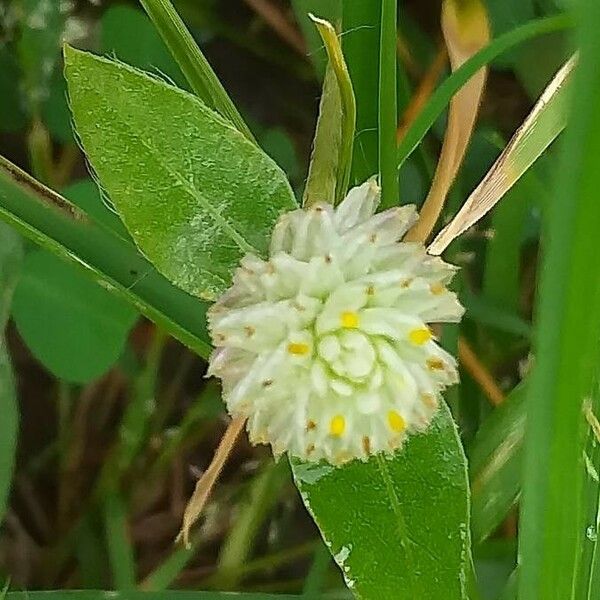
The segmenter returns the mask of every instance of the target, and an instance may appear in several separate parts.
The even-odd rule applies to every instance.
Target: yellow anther
[[[357,313],[348,311],[341,313],[341,324],[343,328],[352,329],[357,328],[359,324],[359,317]]]
[[[330,435],[337,437],[341,437],[345,430],[346,425],[345,418],[340,415],[336,415],[331,419],[330,426]]]
[[[433,295],[439,295],[443,294],[446,290],[445,286],[438,282],[430,285],[430,290]]]
[[[289,343],[287,349],[290,354],[302,356],[308,354],[310,350],[309,344],[304,343],[297,343],[291,342],[293,343]]]
[[[441,359],[437,358],[430,358],[426,360],[427,367],[431,370],[443,370],[445,366],[444,362]]]
[[[388,412],[388,422],[390,427],[394,432],[401,433],[406,429],[406,423],[404,419],[398,412],[392,410]]]
[[[409,331],[409,340],[414,344],[419,346],[424,344],[432,339],[432,335],[431,331],[427,328],[420,328]]]

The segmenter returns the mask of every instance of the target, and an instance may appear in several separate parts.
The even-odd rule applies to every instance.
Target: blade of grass
[[[106,541],[115,589],[121,590],[130,590],[135,589],[136,575],[135,559],[128,532],[127,513],[126,506],[116,491],[106,495],[104,502],[104,517]]]
[[[133,245],[100,224],[95,223],[65,199],[36,181],[20,169],[0,156],[0,218],[13,226],[26,237],[61,257],[85,269],[96,281],[108,287],[133,304],[146,316],[159,324],[162,328],[203,357],[207,358],[211,349],[205,321],[206,304],[177,288],[160,275]]]
[[[379,116],[378,120],[379,136],[379,169],[381,189],[381,208],[385,209],[398,204],[399,187],[398,174],[395,157],[396,151],[396,136],[398,112],[397,103],[397,0],[381,0],[381,23],[379,59]]]
[[[153,22],[185,76],[196,95],[227,119],[250,140],[255,141],[254,137],[189,31],[179,15],[169,0],[139,0],[143,7]]]
[[[529,40],[543,35],[572,27],[573,21],[571,17],[565,14],[531,21],[496,38],[487,46],[478,52],[454,73],[445,80],[431,97],[423,110],[406,133],[398,148],[397,160],[399,169],[416,148],[443,112],[454,95],[461,89],[463,85],[481,69],[498,57],[519,45]]]
[[[341,201],[345,196],[349,185],[352,166],[352,160],[356,122],[356,102],[350,76],[336,31],[330,23],[311,14],[311,18],[314,22],[325,45],[330,65],[334,73],[339,91],[340,105],[342,114],[341,121],[341,130],[336,182],[336,203]]]
[[[521,561],[519,575],[519,598],[573,598],[579,555],[586,529],[583,491],[586,472],[583,459],[587,427],[582,413],[585,399],[590,397],[600,374],[600,279],[590,272],[597,259],[597,240],[600,229],[600,204],[597,200],[600,177],[597,160],[600,150],[600,39],[597,34],[600,23],[600,4],[594,0],[584,0],[580,6],[579,32],[580,62],[576,78],[570,127],[563,151],[554,201],[547,212],[547,236],[538,292],[536,361],[529,393],[523,495],[520,525],[519,548]]]
[[[523,123],[493,166],[467,200],[449,225],[443,229],[430,246],[429,251],[433,254],[441,254],[450,243],[489,212],[526,172],[560,134],[566,125],[572,78],[572,74],[576,64],[575,56],[565,64],[552,80],[527,118]]]
[[[357,110],[356,134],[351,177],[351,185],[359,184],[378,172],[379,163],[378,150],[378,129],[379,45],[381,22],[381,0],[343,0],[343,48],[356,98]]]
[[[482,68],[469,80],[451,100],[446,131],[438,163],[429,193],[420,211],[420,218],[406,237],[407,241],[429,238],[441,213],[448,194],[465,156],[476,122],[487,76],[487,68]],[[455,0],[444,0],[442,7],[442,28],[452,69],[455,73],[470,58],[489,43],[490,33],[487,12],[480,0],[459,1]]]

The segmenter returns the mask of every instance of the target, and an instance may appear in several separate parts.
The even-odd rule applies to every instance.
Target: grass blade
[[[566,125],[568,104],[573,71],[577,60],[572,57],[557,74],[542,95],[534,108],[490,170],[470,196],[450,224],[441,231],[429,248],[431,254],[441,254],[450,243],[489,212],[504,195],[532,165],[559,135]]]
[[[548,211],[547,238],[541,278],[538,289],[536,361],[529,396],[520,543],[519,598],[573,598],[578,557],[585,538],[583,490],[586,474],[583,458],[586,428],[582,412],[584,402],[593,392],[599,374],[600,354],[600,279],[589,271],[597,259],[597,238],[600,227],[600,204],[597,199],[600,176],[596,160],[600,152],[600,39],[597,34],[600,23],[600,4],[594,0],[585,0],[581,5],[579,41],[581,55],[575,86],[569,134],[565,142],[554,201]]]
[[[442,113],[454,95],[461,89],[464,84],[482,68],[500,56],[524,42],[542,35],[566,29],[572,26],[572,19],[567,15],[560,15],[531,21],[495,39],[486,47],[476,54],[454,73],[445,80],[431,97],[423,110],[415,120],[398,147],[397,161],[399,169],[416,148]]]
[[[356,135],[351,176],[351,185],[360,184],[378,172],[379,163],[378,148],[378,105],[379,69],[379,42],[381,23],[381,0],[343,0],[343,49],[353,85],[357,107]]]
[[[407,240],[426,240],[430,235],[442,211],[445,201],[465,156],[475,125],[487,77],[487,68],[482,68],[471,78],[451,100],[448,118],[448,123],[437,167],[429,193],[421,209],[419,220],[407,236]],[[442,28],[453,72],[457,71],[465,62],[489,43],[490,35],[489,24],[486,10],[480,0],[470,0],[466,3],[455,0],[445,0],[442,6]]]
[[[255,141],[254,137],[189,31],[173,6],[170,0],[140,0],[143,7],[153,22],[196,95],[227,119],[250,140]]]
[[[122,500],[117,493],[113,491],[107,494],[104,504],[104,516],[106,540],[115,588],[121,590],[130,590],[135,588],[136,579],[135,570],[135,560],[127,529],[127,510]]]
[[[396,55],[397,33],[397,0],[382,0],[381,7],[380,59],[379,84],[379,169],[381,189],[381,209],[392,207],[398,203],[398,172],[395,161],[396,145],[396,134],[398,113],[397,100],[397,60]]]
[[[203,357],[207,357],[211,350],[205,320],[206,304],[175,287],[159,274],[134,246],[110,230],[94,222],[65,199],[41,184],[4,158],[0,157],[0,218],[14,227],[26,237],[57,255],[83,268],[97,281],[108,287],[133,304],[146,316]]]

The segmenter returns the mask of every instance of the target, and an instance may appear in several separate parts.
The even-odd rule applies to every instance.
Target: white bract
[[[457,268],[427,254],[423,244],[399,241],[418,218],[415,206],[403,206],[375,214],[381,190],[373,180],[351,190],[335,210],[330,204],[318,204],[282,215],[273,232],[268,261],[247,254],[235,274],[233,285],[209,311],[210,330],[216,349],[211,358],[209,373],[222,378],[224,400],[231,415],[248,417],[247,427],[252,443],[271,443],[275,456],[286,452],[307,461],[325,460],[335,465],[381,452],[392,453],[410,433],[426,429],[436,411],[442,390],[458,381],[456,360],[438,345],[428,324],[459,321],[464,311],[455,294],[446,288]]]

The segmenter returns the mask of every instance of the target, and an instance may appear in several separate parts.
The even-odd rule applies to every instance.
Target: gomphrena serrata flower
[[[224,400],[231,415],[248,417],[247,427],[252,443],[271,443],[275,456],[286,452],[307,461],[326,460],[334,465],[380,452],[393,453],[409,434],[426,428],[434,415],[444,389],[458,381],[456,360],[439,346],[429,324],[459,321],[464,311],[455,294],[446,288],[457,268],[427,254],[423,244],[400,241],[418,217],[414,206],[397,207],[375,214],[381,192],[373,179],[351,190],[337,209],[324,203],[282,215],[273,232],[268,261],[248,254],[235,273],[232,287],[210,309],[209,324],[215,348],[208,371],[222,379]]]

